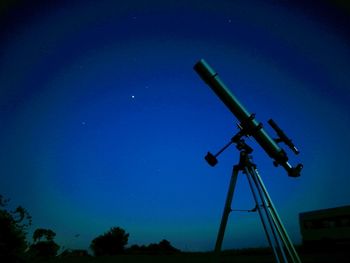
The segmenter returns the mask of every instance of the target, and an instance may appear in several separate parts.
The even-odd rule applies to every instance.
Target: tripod
[[[252,162],[252,158],[251,154],[253,150],[250,146],[248,146],[242,138],[242,134],[238,133],[235,137],[233,137],[231,143],[235,143],[240,153],[239,163],[233,167],[232,173],[221,222],[215,246],[215,253],[217,260],[220,252],[229,215],[232,210],[231,205],[237,179],[239,172],[243,172],[246,176],[256,205],[257,210],[263,226],[266,237],[271,248],[275,259],[277,263],[284,262],[302,263],[287,233],[269,195],[257,170],[256,165]],[[209,153],[206,158],[208,162],[213,161],[214,156]],[[220,153],[230,145],[226,145]]]

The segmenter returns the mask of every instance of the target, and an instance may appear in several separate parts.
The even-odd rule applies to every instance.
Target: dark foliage
[[[142,246],[134,245],[130,247],[127,251],[128,253],[133,254],[173,254],[178,253],[181,251],[180,250],[172,246],[168,240],[162,240],[157,244],[153,243],[147,246]]]
[[[24,257],[24,253],[28,245],[26,241],[26,232],[27,228],[31,225],[31,217],[28,213],[23,207],[19,206],[13,211],[8,211],[6,207],[10,199],[6,199],[0,194],[0,261],[5,263],[4,258],[8,262],[19,262]]]
[[[47,241],[52,241],[56,234],[55,232],[49,229],[45,229],[39,228],[35,230],[33,234],[33,238],[34,242],[39,241],[40,241],[41,238],[45,237]]]
[[[60,246],[53,241],[53,239],[56,235],[56,233],[49,229],[45,229],[39,228],[34,231],[33,236],[34,243],[30,246],[29,253],[31,256],[36,257],[44,257],[44,258],[56,256]],[[42,238],[44,238],[47,240],[42,240]]]
[[[104,234],[99,236],[92,240],[90,247],[93,251],[95,256],[110,255],[115,255],[124,253],[125,249],[126,244],[127,245],[129,234],[125,232],[125,230],[121,228],[117,227],[112,227],[109,231]]]
[[[58,256],[63,257],[86,257],[90,256],[87,251],[88,250],[78,249],[67,249],[65,250]]]
[[[56,256],[58,251],[60,247],[52,240],[50,241],[40,241],[35,243],[30,246],[30,248],[29,252],[32,256],[37,257],[45,258],[52,257]]]

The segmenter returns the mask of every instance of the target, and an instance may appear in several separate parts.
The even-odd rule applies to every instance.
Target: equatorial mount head
[[[241,152],[244,152],[248,154],[252,154],[253,150],[249,145],[245,143],[244,137],[248,137],[261,129],[264,126],[260,123],[256,126],[250,126],[249,121],[253,120],[256,114],[251,114],[249,118],[245,121],[238,124],[239,131],[232,137],[229,143],[228,143],[215,154],[208,152],[205,159],[210,166],[214,167],[218,162],[218,156],[226,150],[230,145],[235,144],[237,149]],[[304,165],[298,164],[294,167],[289,164],[290,163],[284,160],[288,160],[285,150],[281,149],[280,159],[275,160],[273,163],[276,167],[280,165],[285,169],[290,177],[299,177]],[[276,132],[279,138],[273,140],[277,143],[283,142],[296,154],[300,153],[292,142],[271,118],[268,122]]]
[[[228,143],[215,154],[210,153],[209,151],[205,157],[205,159],[210,166],[214,167],[218,162],[218,161],[217,157],[228,148],[231,144],[236,144],[236,148],[241,152],[245,152],[245,153],[249,154],[253,152],[253,150],[250,146],[246,144],[243,138],[244,137],[248,137],[249,135],[249,131],[247,126],[241,123],[242,124],[238,124],[239,130],[240,128],[239,132],[234,135],[231,139],[229,143]],[[251,115],[251,118],[254,118],[254,115]]]

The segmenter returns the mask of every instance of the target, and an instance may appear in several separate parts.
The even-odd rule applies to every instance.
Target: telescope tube
[[[298,165],[297,167],[293,168],[288,162],[288,158],[284,150],[280,148],[274,140],[267,134],[263,128],[259,126],[259,123],[255,120],[254,115],[251,115],[231,92],[221,80],[218,75],[207,63],[204,59],[202,59],[194,65],[194,69],[199,75],[209,86],[241,123],[245,123],[250,131],[250,135],[253,136],[258,143],[272,159],[274,159],[276,164],[278,164],[284,167],[288,173],[289,176],[295,177],[299,176],[302,165]]]

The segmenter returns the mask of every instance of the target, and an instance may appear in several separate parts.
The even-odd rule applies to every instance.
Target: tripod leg
[[[235,187],[238,175],[239,170],[240,170],[239,166],[235,165],[233,168],[228,191],[227,195],[224,209],[218,233],[215,248],[215,253],[217,257],[218,255],[221,250],[223,240],[227,223],[229,214],[231,211],[231,205],[233,197]]]
[[[251,176],[251,179],[256,187],[257,193],[262,203],[262,207],[266,217],[264,218],[266,219],[270,229],[271,237],[273,237],[274,243],[274,247],[271,246],[272,244],[270,242],[270,246],[272,247],[277,263],[281,260],[284,262],[288,262],[288,260],[283,248],[282,243],[284,244],[283,239],[281,244],[281,235],[280,230],[276,227],[276,223],[274,218],[271,212],[269,203],[266,197],[265,196],[260,184],[256,176],[255,170],[250,167],[246,168],[249,172]]]
[[[256,169],[252,169],[258,184],[259,184],[265,196],[271,211],[272,218],[274,222],[282,241],[284,244],[291,258],[293,263],[301,263],[301,261],[297,252],[296,251],[292,242],[288,235],[288,234],[276,210],[268,193],[258,172]]]
[[[280,263],[280,258],[277,251],[275,246],[271,237],[271,233],[273,236],[276,243],[277,239],[274,232],[273,233],[273,228],[271,224],[271,222],[268,217],[268,212],[264,201],[262,196],[260,195],[258,187],[255,180],[254,181],[253,175],[250,170],[249,170],[246,166],[244,170],[247,177],[252,193],[262,224],[269,244],[273,252],[275,259],[277,263]],[[268,220],[268,222],[266,222],[266,218],[264,216],[259,201],[259,197],[262,204],[262,209],[263,207],[265,213]],[[270,226],[270,228],[267,227]],[[254,187],[255,184],[255,189]]]

